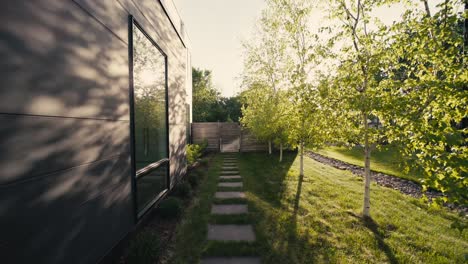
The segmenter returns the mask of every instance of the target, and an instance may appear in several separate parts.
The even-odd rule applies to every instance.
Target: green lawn
[[[206,172],[194,197],[194,201],[184,214],[182,222],[177,228],[176,240],[173,257],[173,259],[167,263],[187,264],[188,263],[198,263],[205,249],[207,229],[207,224],[210,218],[211,205],[216,191],[218,178],[221,166],[222,159],[219,155],[212,159]]]
[[[394,147],[390,146],[384,146],[380,149],[374,150],[371,154],[371,169],[374,171],[380,172],[391,175],[417,182],[422,178],[422,175],[416,172],[408,173],[404,172],[403,167],[403,159]],[[362,167],[364,166],[364,153],[363,148],[358,146],[351,148],[333,146],[329,146],[316,151],[316,153]]]
[[[262,153],[240,154],[239,165],[250,211],[248,215],[229,219],[213,218],[209,215],[211,203],[218,202],[213,199],[221,160],[220,156],[216,157],[209,170],[193,204],[186,213],[177,233],[174,258],[170,263],[197,263],[202,255],[246,255],[261,254],[262,263],[366,263],[466,263],[468,259],[468,229],[461,232],[455,229],[450,229],[450,224],[459,217],[444,210],[429,209],[418,200],[404,195],[397,191],[372,184],[371,199],[373,221],[363,221],[360,217],[363,186],[362,179],[346,171],[338,170],[305,157],[305,178],[299,179],[299,158],[293,153],[286,154],[283,162],[279,164],[276,156],[271,157]],[[207,226],[208,222],[217,223],[236,223],[253,222],[258,242],[250,244],[211,244],[206,241]]]

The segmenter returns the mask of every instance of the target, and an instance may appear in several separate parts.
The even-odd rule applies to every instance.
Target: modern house
[[[183,25],[171,0],[74,0],[62,1],[40,0],[29,1],[17,0],[3,3],[0,13],[1,20],[0,29],[1,82],[0,95],[0,263],[97,263],[131,232],[144,216],[186,171],[185,149],[191,113],[191,68],[189,43]]]

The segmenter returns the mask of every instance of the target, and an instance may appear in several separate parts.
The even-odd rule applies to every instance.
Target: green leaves
[[[243,109],[242,123],[253,131],[257,137],[266,141],[272,141],[278,144],[285,143],[294,147],[303,142],[311,146],[318,146],[324,142],[330,127],[325,125],[329,118],[325,113],[325,108],[324,98],[327,94],[324,89],[320,90],[310,79],[310,71],[316,65],[319,55],[329,53],[327,45],[318,45],[318,35],[312,33],[308,25],[312,6],[309,1],[299,0],[270,0],[259,21],[256,37],[250,42],[244,44],[245,52],[245,59],[243,77],[245,90],[243,96],[246,103]]]
[[[408,170],[424,171],[425,178],[420,180],[425,188],[434,188],[444,193],[443,197],[432,202],[447,202],[467,204],[468,177],[468,120],[468,59],[464,51],[463,29],[464,15],[456,12],[461,1],[453,0],[443,1],[441,6],[429,12],[422,6],[409,5],[406,1],[352,1],[334,0],[327,3],[331,18],[338,23],[322,27],[315,33],[308,26],[311,7],[304,0],[268,0],[268,7],[259,23],[259,31],[254,41],[246,45],[246,57],[243,78],[246,89],[243,124],[252,129],[257,136],[266,140],[285,139],[291,146],[303,141],[312,146],[319,146],[324,142],[339,142],[349,144],[366,144],[370,147],[389,142],[400,147],[401,153],[406,157]],[[385,25],[371,15],[374,9],[382,5],[405,2],[406,11],[402,17],[391,25]],[[323,70],[324,61],[334,66]]]
[[[394,51],[388,54],[386,58],[386,68],[393,81],[385,83],[392,91],[381,89],[381,93],[386,97],[385,105],[386,109],[382,113],[388,120],[392,120],[392,125],[389,129],[388,137],[395,142],[399,142],[407,156],[415,154],[419,157],[409,165],[414,168],[423,168],[425,172],[425,185],[439,190],[448,196],[434,202],[452,202],[466,204],[467,200],[466,161],[467,156],[466,141],[466,130],[455,125],[468,115],[466,108],[468,95],[466,90],[467,82],[462,76],[466,76],[466,59],[460,60],[464,55],[459,48],[463,45],[462,35],[458,31],[460,17],[450,6],[458,1],[446,1],[448,8],[442,8],[431,17],[413,10],[408,10],[405,15],[404,20],[391,27],[392,37],[387,43],[391,43],[388,48]],[[404,92],[395,93],[396,89]]]

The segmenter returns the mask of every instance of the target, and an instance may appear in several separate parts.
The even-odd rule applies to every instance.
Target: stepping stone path
[[[227,241],[246,241],[250,242],[255,241],[255,236],[252,225],[229,225],[226,224],[222,225],[208,225],[208,240]]]
[[[218,187],[243,187],[243,183],[241,182],[222,182],[218,184]]]
[[[251,243],[255,241],[256,239],[253,227],[251,224],[208,224],[208,231],[207,238],[209,241],[230,242],[242,242]],[[237,163],[237,158],[234,156],[225,156],[223,162],[222,170],[219,179],[218,187],[230,187],[241,188],[243,187],[242,178],[239,174]],[[211,257],[206,257],[201,260],[201,264],[260,264],[261,262],[259,257],[228,256],[215,256]],[[224,215],[225,217],[241,215],[249,213],[247,204],[236,204],[234,202],[231,204],[212,204],[211,213],[213,216],[220,215]],[[244,199],[246,194],[242,191],[218,191],[214,194],[216,199]]]
[[[234,258],[230,257],[232,258],[207,258],[203,259],[201,263],[204,264],[252,264],[260,264],[260,260],[258,258],[252,257],[242,257]]]
[[[215,194],[215,198],[223,199],[238,198],[245,198],[245,193],[243,192],[216,192]]]
[[[231,179],[241,179],[241,176],[237,175],[232,175],[234,176],[220,176],[221,181],[222,180]]]
[[[211,214],[220,215],[240,214],[244,214],[248,212],[247,205],[241,204],[233,204],[231,205],[212,205]]]

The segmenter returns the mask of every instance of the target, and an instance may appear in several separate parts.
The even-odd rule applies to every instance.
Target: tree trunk
[[[283,145],[281,141],[280,144],[280,156],[279,161],[282,162],[283,154]]]
[[[427,0],[422,0],[424,4],[425,10],[428,17],[431,17],[430,9],[428,4]]]
[[[271,140],[268,141],[268,146],[269,150],[268,151],[270,156],[272,153],[272,147]]]
[[[364,148],[365,156],[365,185],[364,194],[363,215],[365,217],[370,217],[370,183],[371,179],[370,170],[370,162],[371,150],[369,142],[369,137],[368,132],[369,126],[367,120],[367,113],[363,113],[363,117],[365,132],[364,130],[365,144]]]
[[[300,143],[300,176],[304,176],[304,167],[303,163],[304,147],[304,143],[302,140]]]

